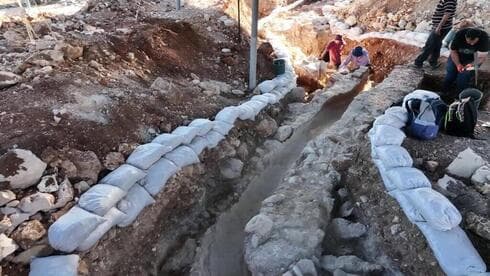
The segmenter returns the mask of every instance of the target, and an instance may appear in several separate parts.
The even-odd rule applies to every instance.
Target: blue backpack
[[[431,140],[437,137],[442,119],[443,119],[447,109],[447,105],[439,98],[424,98],[422,99],[412,99],[407,101],[405,105],[408,113],[408,119],[406,127],[406,131],[409,136],[422,140]]]

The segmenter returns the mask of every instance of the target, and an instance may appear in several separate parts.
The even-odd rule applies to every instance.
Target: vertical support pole
[[[179,10],[181,9],[181,0],[176,0],[176,9]]]
[[[241,22],[240,5],[240,0],[237,0],[237,2],[238,8],[237,6],[238,12],[238,18],[237,16],[238,22],[238,38],[239,40],[237,41],[241,42],[242,41],[241,34]]]
[[[252,18],[251,33],[250,44],[249,73],[249,90],[253,90],[256,86],[256,82],[257,82],[256,78],[257,56],[257,40],[258,18],[258,4],[259,0],[253,0],[252,13]]]

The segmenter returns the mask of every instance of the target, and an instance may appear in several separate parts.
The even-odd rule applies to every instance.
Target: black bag
[[[473,99],[470,97],[459,100],[457,100],[450,105],[444,119],[444,129],[447,134],[462,137],[469,137],[474,138],[474,130],[477,123],[477,116],[478,114],[476,105]]]

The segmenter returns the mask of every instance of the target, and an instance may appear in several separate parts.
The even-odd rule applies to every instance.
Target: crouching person
[[[482,30],[474,28],[466,28],[457,32],[454,39],[451,44],[450,51],[450,56],[448,59],[446,67],[446,74],[443,85],[444,92],[447,93],[450,89],[452,84],[456,81],[458,93],[470,86],[471,79],[475,76],[475,64],[478,67],[484,62],[490,49],[490,46],[488,34]]]
[[[369,66],[370,64],[369,54],[367,50],[360,46],[357,46],[351,51],[346,59],[341,65],[339,69],[342,72],[346,73],[350,70],[348,69],[355,70],[356,70],[362,66]]]

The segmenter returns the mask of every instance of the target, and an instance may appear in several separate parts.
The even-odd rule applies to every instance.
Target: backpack
[[[448,106],[439,98],[424,98],[420,99],[415,98],[408,100],[405,104],[408,114],[408,119],[406,127],[406,131],[409,136],[423,140],[428,140],[435,139],[437,136],[441,122]]]
[[[463,99],[454,101],[449,107],[444,119],[444,129],[447,134],[462,137],[469,137],[474,138],[474,129],[477,123],[477,110],[475,102],[470,98],[472,97],[468,97]]]

